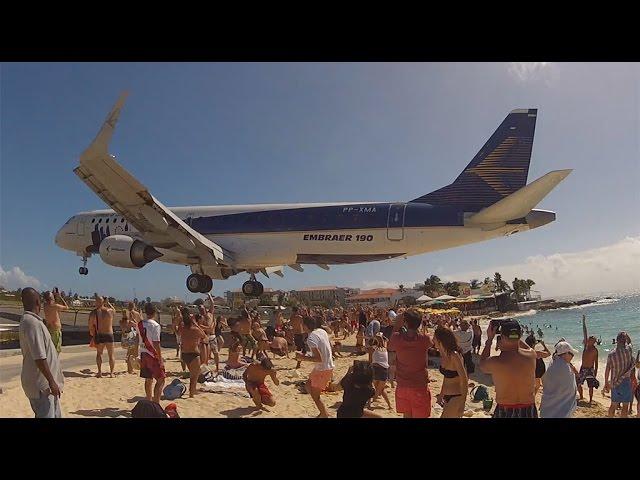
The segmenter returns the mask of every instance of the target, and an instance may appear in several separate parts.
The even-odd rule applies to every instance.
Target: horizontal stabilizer
[[[514,193],[475,214],[465,221],[465,225],[494,224],[524,217],[565,178],[573,171],[570,169],[550,172],[536,180],[530,184],[523,187]]]

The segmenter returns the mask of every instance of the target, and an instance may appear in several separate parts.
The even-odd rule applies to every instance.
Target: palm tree
[[[432,275],[427,279],[425,280],[423,288],[423,292],[427,295],[432,296],[443,288],[442,280],[436,275]]]
[[[477,279],[472,279],[470,282],[470,287],[471,289],[475,289],[479,288],[479,280]]]
[[[531,288],[536,283],[532,280],[527,278],[526,283],[527,296],[530,298],[530,294]]]
[[[401,294],[402,293],[405,291],[405,288],[403,284],[400,284],[398,287],[398,288]]]
[[[459,294],[459,283],[457,282],[446,282],[448,283],[444,284],[444,288],[447,294],[453,296],[458,296]]]
[[[500,292],[504,292],[509,291],[509,286],[502,278],[500,274],[501,273],[495,272],[494,276],[494,280],[496,291]]]

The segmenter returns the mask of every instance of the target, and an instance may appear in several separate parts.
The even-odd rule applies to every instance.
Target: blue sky
[[[619,270],[604,278],[600,272],[609,265],[640,264],[640,188],[640,65],[634,64],[524,63],[348,64],[252,64],[44,63],[0,65],[0,166],[1,184],[0,281],[11,286],[28,283],[85,293],[102,292],[121,297],[145,297],[184,296],[187,268],[153,263],[138,271],[111,268],[94,256],[89,263],[89,276],[78,276],[79,258],[52,243],[57,229],[76,212],[105,206],[72,172],[81,151],[89,144],[121,90],[130,90],[110,151],[167,206],[289,202],[409,200],[452,182],[512,108],[539,108],[529,182],[553,169],[574,168],[574,172],[538,206],[558,212],[557,222],[525,234],[407,259],[333,268],[329,272],[310,266],[303,274],[288,269],[284,278],[265,280],[266,287],[289,289],[303,286],[332,284],[365,287],[420,281],[433,272],[443,277],[494,272],[497,266],[533,274],[544,294],[569,293],[575,259],[596,255],[580,276],[580,290],[596,291],[599,284],[617,282]],[[238,287],[247,277],[242,275],[214,284],[215,293]],[[640,278],[633,267],[621,286],[640,287]],[[606,255],[623,255],[618,264]]]

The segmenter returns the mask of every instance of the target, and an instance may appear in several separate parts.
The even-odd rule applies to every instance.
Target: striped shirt
[[[631,345],[626,345],[625,347],[616,349],[608,354],[607,365],[611,370],[611,383],[614,388],[618,386],[623,380],[629,377],[634,364],[633,353]]]

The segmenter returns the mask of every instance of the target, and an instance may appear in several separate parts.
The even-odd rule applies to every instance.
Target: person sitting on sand
[[[181,362],[188,368],[190,375],[190,380],[189,397],[191,398],[195,395],[198,377],[200,372],[201,359],[200,344],[207,341],[208,336],[196,322],[191,317],[190,313],[187,308],[183,308],[181,314],[183,320],[178,326],[178,333],[181,339]]]
[[[276,371],[271,360],[266,356],[259,362],[254,362],[247,367],[243,374],[243,378],[247,392],[250,394],[257,408],[263,408],[263,405],[271,406],[275,406],[276,403],[271,393],[265,383],[266,376],[271,377],[275,385],[280,385],[276,375]]]
[[[584,349],[582,355],[582,361],[577,380],[577,384],[580,400],[583,399],[583,385],[586,380],[589,391],[589,405],[592,405],[593,393],[594,388],[599,388],[599,381],[597,380],[598,360],[598,350],[596,346],[596,337],[592,335],[588,336],[586,321],[586,316],[582,315],[583,335],[583,341]]]
[[[457,337],[450,329],[440,326],[436,328],[434,335],[434,343],[440,354],[440,372],[444,377],[440,393],[437,396],[437,403],[444,407],[440,418],[460,418],[463,416],[468,387],[468,375],[464,365],[464,358],[460,347],[457,342]]]
[[[242,346],[240,342],[236,340],[231,344],[229,348],[228,357],[225,368],[227,370],[232,369],[236,369],[245,367],[249,365],[248,363],[240,359],[240,357],[242,350]]]
[[[353,365],[349,369],[340,382],[340,386],[343,391],[343,400],[337,411],[337,418],[381,418],[381,416],[373,412],[367,411],[364,408],[375,394],[375,390],[372,384],[374,374],[371,366],[368,362],[355,360]]]
[[[537,418],[538,414],[535,402],[535,380],[536,352],[521,339],[522,330],[520,324],[512,319],[502,321],[500,328],[500,354],[496,356],[490,356],[492,343],[496,335],[497,324],[491,321],[487,329],[487,339],[481,355],[479,366],[484,373],[491,374],[495,385],[496,399],[497,405],[493,413],[493,418]]]
[[[381,395],[386,402],[389,410],[392,408],[390,401],[385,389],[389,377],[388,373],[389,369],[389,364],[388,353],[386,347],[386,339],[380,331],[372,341],[372,349],[370,362],[372,366],[373,378],[373,385],[376,393],[369,403],[369,408],[376,400]]]

